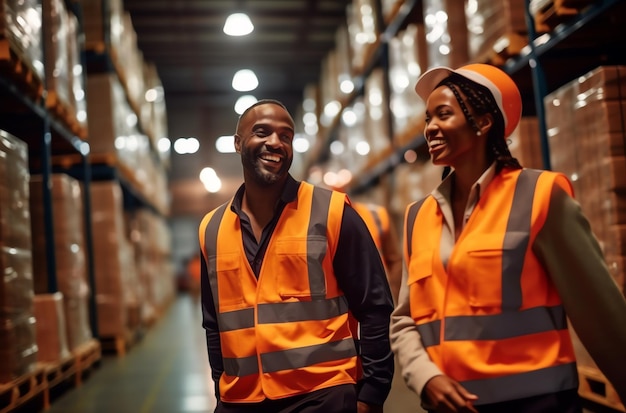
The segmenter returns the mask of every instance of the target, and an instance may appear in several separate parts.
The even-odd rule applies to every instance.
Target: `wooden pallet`
[[[45,376],[45,386],[43,394],[43,409],[45,410],[50,407],[50,394],[51,390],[63,383],[69,382],[71,378],[76,375],[76,360],[74,356],[70,355],[64,359],[55,363],[38,363],[43,368]]]
[[[592,401],[622,412],[626,412],[626,409],[613,387],[603,374],[596,368],[584,366],[579,366],[578,369],[580,383],[579,386],[579,393],[582,398]]]
[[[74,166],[82,165],[83,157],[81,154],[66,154],[62,155],[58,155],[52,156],[51,161],[52,165],[58,167],[65,169],[69,169]],[[89,154],[88,159],[89,164],[94,165],[107,165],[113,167],[119,166],[118,154],[110,152],[112,153],[94,154]]]
[[[60,97],[57,92],[51,90],[47,92],[46,99],[46,107],[50,113],[74,134],[80,138],[86,141],[88,133],[86,125],[82,124],[78,121],[76,111],[70,108],[70,105]]]
[[[84,377],[91,369],[96,367],[102,358],[101,345],[99,341],[94,339],[91,339],[73,350],[72,352],[75,357],[76,371],[76,375],[75,384],[77,387],[81,385]]]
[[[485,62],[498,66],[502,66],[509,59],[519,55],[523,49],[528,45],[528,38],[526,34],[511,32],[509,32],[497,38],[499,39],[485,52],[484,59]],[[484,61],[480,57],[477,61]]]
[[[12,411],[34,398],[43,395],[47,386],[46,382],[44,369],[40,366],[36,366],[33,371],[22,376],[6,384],[0,384],[0,413],[7,413]]]
[[[140,336],[139,331],[127,329],[126,331],[114,336],[101,336],[99,339],[102,352],[109,353],[113,353],[119,356],[125,356],[126,352],[139,340]]]
[[[0,36],[0,74],[11,80],[19,90],[34,101],[38,101],[42,97],[43,91],[43,81],[34,69],[32,65],[10,38]]]
[[[534,20],[536,28],[538,32],[544,32],[552,30],[558,25],[571,19],[580,13],[580,8],[576,7],[568,7],[567,4],[572,4],[562,1],[564,0],[539,0],[534,3],[538,4],[530,9],[534,11]]]

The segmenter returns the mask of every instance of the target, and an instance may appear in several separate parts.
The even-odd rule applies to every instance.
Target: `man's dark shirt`
[[[358,399],[369,404],[382,405],[390,390],[394,367],[394,360],[389,345],[389,322],[393,303],[384,268],[377,249],[364,222],[352,207],[345,205],[339,238],[333,264],[338,284],[346,296],[350,310],[360,324],[360,350],[363,376],[358,385]],[[257,243],[247,216],[241,209],[244,190],[244,184],[238,189],[230,209],[239,216],[241,224],[244,250],[257,279],[267,246],[281,214],[286,204],[296,200],[300,183],[289,176],[272,220],[262,231],[260,243]],[[206,261],[202,259],[202,298],[203,326],[206,330],[209,359],[216,388],[216,395],[219,399],[218,383],[223,370],[219,333],[215,306],[207,278]]]

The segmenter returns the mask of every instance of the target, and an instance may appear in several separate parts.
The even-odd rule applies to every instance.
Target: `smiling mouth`
[[[276,155],[266,154],[264,154],[259,157],[262,159],[262,160],[274,163],[278,163],[281,161],[281,157]]]
[[[447,141],[438,139],[434,139],[430,141],[429,140],[428,145],[431,149],[436,147],[438,146],[445,145]]]

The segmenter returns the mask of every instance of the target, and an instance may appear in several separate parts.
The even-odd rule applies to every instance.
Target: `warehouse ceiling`
[[[255,0],[245,1],[223,0],[124,0],[124,8],[130,13],[137,36],[137,42],[145,60],[155,63],[165,91],[171,141],[180,136],[194,135],[201,141],[201,148],[196,156],[172,156],[171,180],[179,184],[172,187],[177,191],[184,187],[195,187],[200,167],[213,166],[226,184],[224,191],[231,195],[233,188],[228,184],[232,179],[238,185],[241,181],[240,164],[235,155],[216,154],[212,142],[216,137],[234,132],[237,117],[233,109],[238,96],[249,93],[259,98],[274,98],[283,101],[293,113],[300,102],[306,85],[318,82],[322,60],[335,45],[335,34],[339,25],[346,23],[346,7],[350,0]],[[230,37],[223,33],[223,26],[227,16],[234,11],[248,13],[254,25],[253,34],[241,37]],[[261,84],[255,91],[244,93],[234,91],[230,84],[236,71],[245,68],[254,70]],[[182,195],[175,194],[174,202],[182,200]]]
[[[231,79],[238,69],[247,68],[254,69],[261,82],[256,95],[271,95],[292,104],[301,97],[303,88],[307,83],[317,81],[321,60],[335,44],[335,33],[338,25],[345,22],[347,0],[259,0],[247,1],[225,0],[124,0],[125,9],[131,13],[133,25],[138,35],[138,44],[146,59],[156,63],[161,78],[169,95],[199,96],[209,102],[210,106],[219,108],[232,107],[238,94],[231,89]],[[222,31],[227,15],[236,11],[249,13],[255,28],[251,35],[239,37],[229,37]]]

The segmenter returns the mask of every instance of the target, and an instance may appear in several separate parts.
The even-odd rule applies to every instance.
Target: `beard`
[[[247,176],[253,179],[255,183],[261,186],[270,186],[283,179],[288,173],[292,160],[287,158],[284,158],[282,165],[277,172],[268,171],[263,166],[255,152],[248,150],[242,150],[241,155],[242,163],[244,170],[248,172]]]

